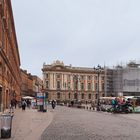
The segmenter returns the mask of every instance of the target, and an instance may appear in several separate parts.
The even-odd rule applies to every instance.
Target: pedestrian
[[[15,110],[17,105],[17,100],[15,99],[13,99]]]
[[[27,105],[26,101],[24,100],[22,100],[22,110],[25,110]]]
[[[74,101],[71,101],[71,105],[73,108],[74,102]]]
[[[10,104],[10,114],[11,112],[14,113],[14,99],[11,99]]]
[[[30,108],[31,104],[31,102],[28,98],[27,103],[27,107]]]
[[[52,108],[54,109],[56,105],[56,104],[55,100],[52,100]]]
[[[111,103],[114,110],[116,110],[116,107],[118,104],[117,98],[113,99],[112,99]]]

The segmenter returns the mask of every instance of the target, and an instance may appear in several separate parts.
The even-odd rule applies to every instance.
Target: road
[[[64,106],[57,106],[55,110],[49,110],[53,113],[54,117],[54,118],[52,122],[46,129],[42,135],[41,140],[140,140],[140,114],[113,114],[105,112],[101,112],[89,111],[82,109],[73,108],[69,108]]]

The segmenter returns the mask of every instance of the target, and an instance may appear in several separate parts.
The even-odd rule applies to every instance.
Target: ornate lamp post
[[[100,72],[101,73],[103,69],[98,63],[98,66],[96,67],[94,67],[95,72],[96,70],[97,76],[97,83],[98,81],[97,86],[97,111],[100,111],[100,83],[99,85],[100,81],[99,83],[100,78],[99,80],[100,76]]]
[[[66,97],[67,91],[66,93],[66,88],[67,86],[65,81],[64,85],[65,89],[65,99],[64,104],[66,104],[67,100],[67,95]]]
[[[74,90],[78,91],[78,83],[80,79],[78,75],[74,75],[73,77],[74,81],[74,87],[75,85]],[[76,99],[77,102],[78,98],[78,93],[74,93],[77,95],[75,95]]]

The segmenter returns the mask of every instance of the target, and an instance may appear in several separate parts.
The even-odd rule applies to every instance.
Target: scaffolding
[[[105,71],[105,89],[105,95],[108,96],[116,96],[120,95],[129,96],[140,96],[140,64],[135,62],[131,62],[124,66],[120,65],[119,65],[115,67],[111,68],[106,68]]]

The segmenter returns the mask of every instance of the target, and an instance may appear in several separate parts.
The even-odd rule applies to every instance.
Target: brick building
[[[37,93],[42,91],[42,89],[43,83],[41,79],[37,76],[36,75],[32,75],[29,73],[27,73],[27,70],[22,70],[21,68],[21,96],[34,96],[35,98],[36,94]]]
[[[11,4],[11,0],[0,0],[0,111],[2,111],[7,108],[9,107],[9,105],[11,98],[15,98],[18,100],[20,100],[20,88],[21,84],[20,69],[20,60],[18,47],[16,35],[14,22],[12,8]]]
[[[43,87],[43,83],[42,79],[41,79],[37,76],[33,75],[33,96],[36,96],[38,92],[42,92]]]
[[[26,70],[22,70],[21,68],[21,95],[24,96],[32,96],[33,92],[33,78],[31,74],[29,72],[28,74]]]
[[[50,65],[48,64],[49,65],[44,64],[42,69],[43,73],[43,83],[45,90],[45,91],[48,96],[48,100],[50,100],[54,99],[58,101],[70,101],[72,100],[85,102],[86,101],[96,101],[99,93],[100,98],[102,96],[104,96],[104,70],[100,71],[100,73],[97,72],[94,68],[78,67],[73,67],[70,65],[68,66],[63,64],[63,62],[61,62],[57,60],[57,61]],[[98,90],[98,86],[99,84],[99,88]]]

